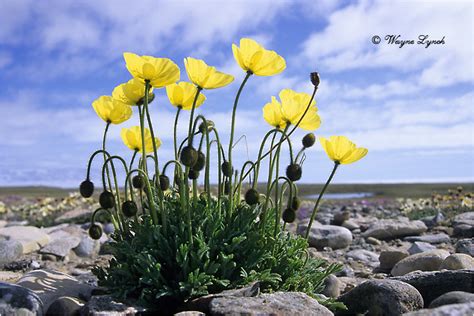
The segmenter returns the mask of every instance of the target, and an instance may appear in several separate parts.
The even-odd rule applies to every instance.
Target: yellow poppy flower
[[[121,84],[114,88],[112,95],[113,98],[130,105],[135,105],[144,97],[145,93],[145,86],[143,82],[138,79],[133,78],[126,83]],[[153,89],[151,87],[149,97],[151,97]]]
[[[150,56],[139,56],[133,53],[127,52],[123,54],[127,68],[134,78],[136,78],[142,81],[149,80],[151,85],[156,88],[164,87],[179,80],[180,76],[180,69],[173,61],[167,58],[157,58]]]
[[[132,109],[129,105],[124,103],[109,96],[102,96],[93,101],[92,105],[95,111],[99,117],[108,123],[119,124],[127,120],[131,117],[132,113]]]
[[[367,148],[358,147],[345,136],[330,136],[329,140],[323,137],[320,137],[320,141],[322,146],[324,150],[327,154],[329,158],[336,162],[343,164],[349,164],[357,161],[364,157],[368,152]]]
[[[234,44],[232,46],[233,54],[235,59],[241,68],[245,71],[251,71],[253,74],[261,76],[272,76],[281,73],[286,67],[285,59],[276,53],[275,51],[267,50],[255,41],[248,38],[242,38],[240,41],[240,47]]]
[[[266,104],[263,108],[263,116],[266,122],[270,124],[272,126],[280,129],[285,128],[287,123],[286,122],[283,117],[281,106],[281,104],[277,101],[275,97],[272,96],[272,101]]]
[[[191,83],[187,82],[179,82],[177,85],[176,83],[166,86],[166,90],[170,103],[175,106],[180,107],[185,110],[191,110],[194,100],[195,96],[197,92],[196,86]],[[199,107],[206,99],[206,98],[201,92],[196,101],[195,108]]]
[[[131,149],[142,152],[142,136],[140,126],[134,126],[129,128],[122,128],[121,133],[121,137],[125,145]],[[151,134],[150,130],[146,127],[144,131],[145,137],[145,152],[147,153],[153,151],[153,146]],[[155,137],[155,142],[158,149],[162,143],[159,138]]]
[[[219,88],[225,86],[229,84],[234,80],[233,76],[218,71],[213,67],[209,66],[202,60],[196,59],[191,57],[184,58],[185,67],[189,80],[203,89],[212,89]]]

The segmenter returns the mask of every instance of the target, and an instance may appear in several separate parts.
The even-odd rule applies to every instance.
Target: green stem
[[[175,160],[178,160],[179,156],[178,158],[177,138],[177,128],[179,120],[180,113],[182,109],[182,107],[178,106],[178,107],[175,118],[174,127],[174,146]]]
[[[319,204],[325,192],[335,173],[340,163],[336,161],[333,169],[330,175],[321,192],[316,202],[311,215],[310,221],[307,228],[306,232],[305,237],[308,240],[309,233],[316,214]]]

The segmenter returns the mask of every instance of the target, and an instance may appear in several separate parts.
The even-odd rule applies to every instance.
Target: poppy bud
[[[189,170],[188,178],[191,180],[196,180],[199,176],[199,171],[192,169]]]
[[[254,205],[258,203],[259,201],[259,195],[258,191],[252,188],[253,189],[249,189],[245,194],[245,199],[246,203],[250,205]]]
[[[131,217],[137,214],[137,210],[138,211],[136,203],[133,201],[124,201],[122,205],[122,210],[123,214],[127,217]]]
[[[104,191],[100,194],[99,198],[99,202],[102,208],[107,209],[114,207],[115,203],[115,199],[113,194],[109,191]]]
[[[232,175],[233,169],[229,162],[228,161],[224,161],[221,166],[222,174],[223,172],[224,176],[230,177]]]
[[[318,87],[320,83],[320,78],[318,72],[313,72],[310,74],[310,78],[312,83],[315,87]]]
[[[191,167],[196,163],[198,156],[198,154],[196,150],[191,146],[187,146],[183,148],[180,155],[180,159],[184,166]]]
[[[155,98],[155,94],[153,93],[149,93],[148,102],[149,105]],[[141,97],[137,103],[138,106],[140,106],[144,104],[145,99],[143,96],[142,99]]]
[[[88,231],[89,235],[92,239],[97,240],[101,238],[103,232],[101,226],[97,224],[92,224],[89,229]]]
[[[296,212],[292,209],[290,208],[286,208],[288,209],[285,209],[282,215],[282,217],[283,221],[287,223],[291,223],[295,221],[296,216]]]
[[[301,200],[296,196],[294,196],[291,201],[291,207],[289,207],[295,211],[297,211],[299,208],[301,204]]]
[[[302,169],[300,165],[295,163],[288,165],[288,166],[286,170],[286,174],[288,178],[289,179],[294,182],[295,182],[301,179],[302,173]]]
[[[170,181],[169,177],[163,174],[159,176],[160,183],[160,187],[162,191],[166,191],[170,186]]]
[[[139,189],[143,189],[145,185],[145,182],[143,176],[139,175],[135,175],[132,179],[132,184],[134,188]]]
[[[80,186],[80,193],[82,197],[87,198],[91,197],[94,191],[94,184],[88,179],[87,179],[81,183]]]
[[[314,144],[316,139],[314,134],[313,133],[309,133],[305,135],[302,140],[303,147],[306,148],[312,147]]]
[[[204,122],[201,123],[198,128],[201,133],[204,134],[206,129],[206,123],[207,125],[208,132],[213,129],[215,125],[213,121],[209,120],[207,120],[205,125]]]
[[[206,162],[206,157],[203,152],[199,151],[198,152],[198,156],[196,162],[193,166],[192,168],[197,171],[201,171],[204,167]]]

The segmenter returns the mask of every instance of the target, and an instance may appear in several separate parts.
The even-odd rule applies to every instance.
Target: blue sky
[[[284,1],[156,1],[64,1],[4,0],[0,15],[0,185],[40,185],[75,186],[83,179],[89,154],[99,147],[104,124],[93,111],[91,103],[98,96],[111,93],[114,87],[130,78],[122,57],[124,51],[171,58],[181,67],[181,80],[187,80],[182,58],[189,56],[200,58],[237,78],[231,86],[205,93],[208,99],[199,112],[215,122],[227,143],[232,101],[244,74],[233,59],[231,45],[243,37],[253,38],[286,58],[288,67],[282,74],[272,77],[253,77],[244,91],[238,111],[237,135],[247,135],[247,147],[243,142],[237,145],[237,160],[242,162],[248,158],[254,158],[261,138],[269,128],[262,118],[261,107],[284,87],[308,93],[312,88],[308,78],[310,72],[318,71],[323,79],[316,98],[322,123],[317,135],[344,135],[370,150],[368,156],[357,163],[340,168],[334,182],[379,182],[474,181],[474,135],[473,4],[469,1],[322,1],[306,0]],[[164,90],[159,90],[152,108],[156,130],[163,143],[160,153],[162,161],[172,156],[172,126],[175,110],[168,102]],[[331,164],[318,144],[308,153],[304,168],[303,182],[324,182],[330,171]],[[131,152],[120,141],[120,126],[113,126],[110,135],[109,150],[128,158]],[[415,40],[415,44],[402,46],[387,43],[385,35],[400,35],[401,40]],[[425,46],[416,43],[419,35],[429,35],[429,39],[444,39],[444,44]],[[124,127],[138,124],[135,115]],[[378,45],[371,43],[376,34],[382,39]],[[303,133],[299,132],[294,139],[297,144]],[[186,119],[184,115],[180,125],[185,127]]]

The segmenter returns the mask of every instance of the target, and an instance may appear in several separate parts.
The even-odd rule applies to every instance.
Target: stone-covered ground
[[[460,204],[444,208],[432,199],[424,207],[407,206],[407,200],[372,200],[331,201],[323,204],[310,231],[309,255],[343,264],[343,270],[327,280],[323,295],[343,302],[349,309],[335,314],[401,315],[473,315],[474,311],[474,212],[471,205]],[[25,315],[122,315],[147,314],[141,307],[116,302],[97,286],[96,279],[90,271],[94,265],[106,265],[111,256],[107,252],[107,244],[114,227],[109,223],[104,223],[104,235],[97,242],[87,236],[88,221],[94,206],[91,202],[73,194],[66,198],[27,198],[16,196],[3,196],[0,203],[0,315],[18,314]],[[202,315],[198,310],[211,315],[333,315],[331,311],[303,293],[288,293],[260,294],[257,283],[244,289],[236,290],[198,299],[188,305],[196,312],[183,312],[179,315]],[[298,214],[297,222],[287,226],[291,233],[304,234],[313,202],[304,202]]]

